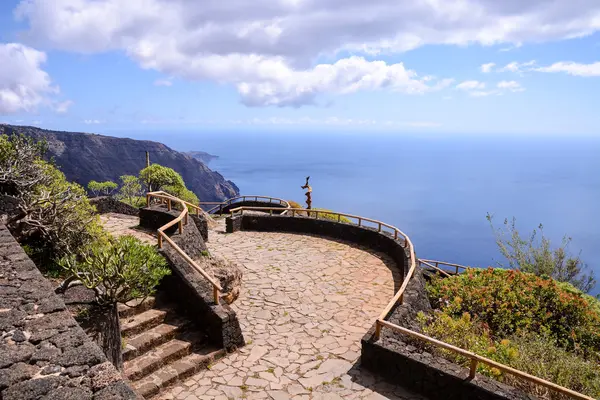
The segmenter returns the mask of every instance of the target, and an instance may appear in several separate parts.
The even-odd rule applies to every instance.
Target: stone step
[[[225,350],[215,348],[210,346],[206,346],[189,355],[159,369],[153,373],[137,381],[132,384],[133,388],[142,396],[147,399],[157,394],[163,389],[176,382],[184,379],[213,363],[217,359],[222,358],[225,354]]]
[[[134,382],[164,366],[189,354],[194,347],[199,346],[204,337],[199,334],[195,334],[192,336],[188,336],[185,340],[179,339],[173,339],[165,343],[158,346],[142,355],[124,363],[124,369],[126,377]]]
[[[120,318],[125,318],[133,316],[141,313],[150,309],[154,307],[156,301],[155,297],[152,296],[145,299],[137,299],[132,301],[127,304],[129,305],[122,304],[118,304],[118,312]]]
[[[167,310],[150,309],[139,314],[121,320],[121,332],[123,337],[131,337],[161,324],[164,320],[167,314]]]
[[[126,346],[123,352],[123,360],[128,361],[145,353],[153,348],[158,346],[172,339],[188,325],[189,321],[185,319],[180,319],[178,320],[170,321],[167,323],[163,323],[139,334],[126,339]]]

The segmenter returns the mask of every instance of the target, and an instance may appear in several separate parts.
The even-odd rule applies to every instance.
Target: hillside
[[[110,180],[118,182],[121,175],[136,175],[145,165],[145,152],[149,151],[151,162],[172,168],[180,173],[188,188],[196,194],[201,201],[217,201],[236,196],[240,192],[233,182],[224,179],[222,175],[208,168],[203,162],[192,156],[173,150],[162,143],[124,138],[119,138],[95,134],[70,132],[52,131],[34,127],[5,125],[0,124],[0,134],[9,134],[20,133],[39,139],[46,139],[49,149],[48,156],[53,158],[68,179],[84,186],[91,180],[101,181]]]
[[[188,151],[190,152],[185,152],[183,153],[199,160],[206,164],[208,164],[213,160],[218,158],[218,156],[210,154],[206,152],[200,151]]]

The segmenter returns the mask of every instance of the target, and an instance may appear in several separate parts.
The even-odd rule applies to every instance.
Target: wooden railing
[[[259,201],[259,199],[264,200],[265,203],[274,203],[280,204],[283,208],[288,209],[291,207],[288,201],[282,199],[266,196],[239,196],[227,200],[223,202],[200,202],[199,205],[216,205],[216,206],[206,211],[209,214],[219,209],[223,210],[222,209],[230,205],[238,202],[253,201]],[[284,211],[280,214],[284,214],[287,212]]]
[[[147,193],[146,198],[147,207],[151,205],[153,199],[159,199],[162,204],[166,203],[167,208],[170,212],[173,207],[173,203],[178,203],[182,209],[180,214],[173,220],[157,229],[158,247],[162,248],[163,244],[163,240],[170,244],[179,255],[194,269],[210,282],[213,288],[214,303],[219,305],[219,297],[222,287],[214,278],[209,275],[181,249],[165,232],[168,229],[177,224],[180,235],[183,231],[183,226],[188,224],[188,207],[195,209],[198,215],[202,209],[198,206],[180,199],[165,192],[159,191],[157,192],[151,192]]]
[[[594,400],[593,398],[505,365],[463,349],[387,321],[388,315],[398,303],[403,304],[403,296],[407,286],[415,271],[418,264],[432,268],[447,276],[459,273],[469,268],[461,265],[439,261],[423,259],[417,260],[415,254],[414,247],[409,237],[397,228],[391,225],[375,220],[350,214],[340,213],[329,211],[323,211],[294,208],[287,208],[292,217],[301,212],[306,216],[318,218],[320,213],[337,216],[338,223],[342,217],[357,221],[358,226],[370,227],[367,224],[373,224],[372,228],[376,228],[378,232],[383,232],[392,235],[397,241],[400,237],[403,241],[402,246],[408,250],[408,256],[410,260],[409,269],[400,288],[375,321],[375,332],[374,337],[377,341],[381,335],[381,331],[383,327],[405,334],[461,355],[470,360],[469,379],[474,379],[479,362],[485,364],[507,373],[577,399],[588,400]],[[267,212],[271,215],[276,211],[281,209],[266,207],[252,207],[243,206],[229,210],[232,218],[238,213],[242,216],[245,210]],[[451,266],[454,271],[449,273],[442,268]]]

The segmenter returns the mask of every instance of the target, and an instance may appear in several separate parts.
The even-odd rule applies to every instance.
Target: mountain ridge
[[[201,201],[219,201],[239,195],[239,190],[235,184],[209,168],[199,159],[188,154],[174,150],[162,143],[148,140],[139,140],[127,138],[120,138],[92,133],[47,130],[37,127],[0,124],[0,134],[22,134],[35,138],[36,140],[45,139],[48,144],[47,158],[51,157],[69,180],[76,182],[85,187],[90,180],[103,181],[109,180],[119,183],[120,175],[137,175],[146,165],[146,151],[149,152],[151,162],[172,168],[182,176],[188,188],[196,194]]]

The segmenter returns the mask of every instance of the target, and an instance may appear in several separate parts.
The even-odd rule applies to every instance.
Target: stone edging
[[[52,286],[42,275],[4,225],[0,225],[0,399],[7,400],[51,398],[56,399],[132,400],[140,398],[106,358],[101,350],[83,331],[69,312],[62,299],[54,293]]]

